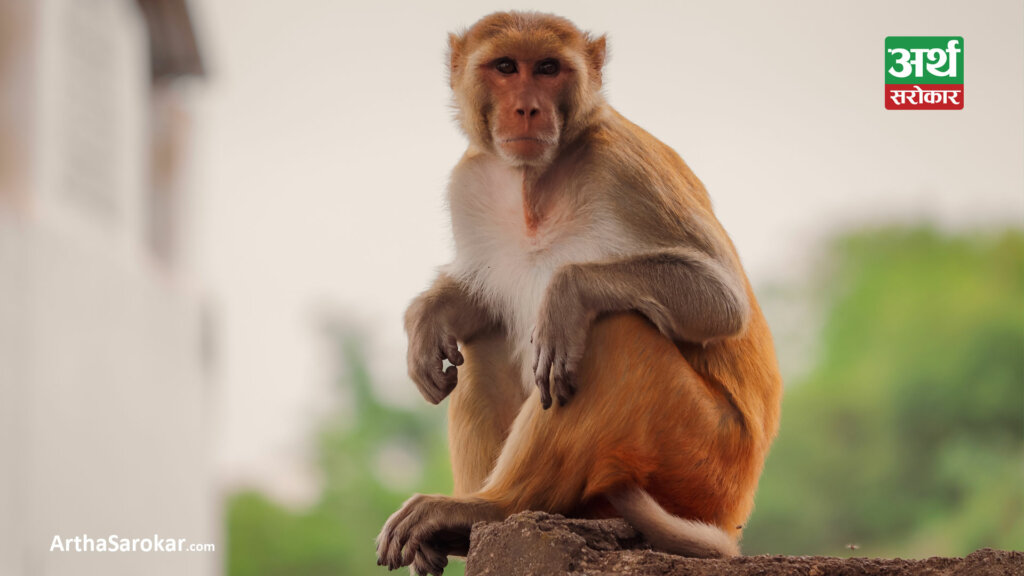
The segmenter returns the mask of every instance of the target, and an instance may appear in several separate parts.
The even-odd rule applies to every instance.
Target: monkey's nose
[[[539,108],[529,108],[529,117],[534,117],[539,114]],[[527,110],[524,108],[517,108],[516,113],[520,116],[527,116]]]

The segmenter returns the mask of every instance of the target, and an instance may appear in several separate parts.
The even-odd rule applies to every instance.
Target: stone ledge
[[[691,576],[792,576],[889,576],[944,575],[985,576],[1024,575],[1024,552],[983,549],[962,558],[932,558],[920,560],[794,556],[754,556],[720,560],[705,560],[680,557],[653,551],[638,533],[622,520],[579,520],[538,512],[527,512],[515,515],[501,523],[480,523],[473,527],[466,569],[466,576],[547,576],[551,575],[652,576],[686,575]]]

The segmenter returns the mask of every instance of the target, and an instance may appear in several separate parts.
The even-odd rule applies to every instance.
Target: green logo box
[[[957,36],[890,36],[885,39],[886,84],[964,84],[964,44],[963,37]]]

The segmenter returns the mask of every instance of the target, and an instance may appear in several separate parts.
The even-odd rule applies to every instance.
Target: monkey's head
[[[605,36],[594,38],[564,18],[540,13],[508,12],[487,15],[463,33],[449,35],[450,82],[454,95],[458,122],[473,144],[500,157],[515,166],[543,166],[551,161],[561,146],[573,140],[588,125],[590,117],[604,103],[600,91],[606,51]]]

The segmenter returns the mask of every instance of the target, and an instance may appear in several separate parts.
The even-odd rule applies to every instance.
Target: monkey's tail
[[[722,558],[740,555],[738,544],[723,530],[715,526],[697,521],[684,519],[670,514],[644,490],[638,487],[632,487],[606,496],[609,501],[623,518],[644,535],[654,548],[668,552],[689,557],[708,558]]]

